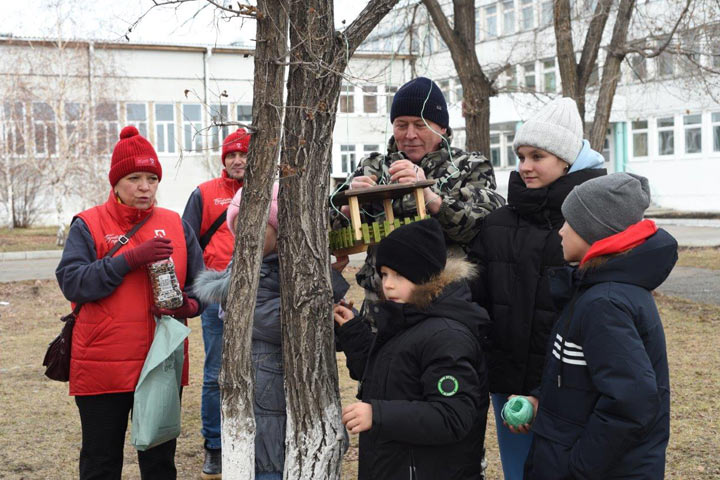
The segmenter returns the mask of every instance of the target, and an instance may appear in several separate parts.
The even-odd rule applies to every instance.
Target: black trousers
[[[129,414],[132,409],[134,392],[107,394],[88,396],[76,396],[75,401],[79,410],[82,428],[82,445],[79,464],[80,480],[120,480],[123,463],[123,452]],[[177,474],[174,459],[177,441],[174,439],[145,451],[138,451],[138,461],[142,480],[176,480]]]

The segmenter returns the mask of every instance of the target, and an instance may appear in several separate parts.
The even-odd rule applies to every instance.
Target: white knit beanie
[[[515,136],[513,147],[516,154],[520,146],[532,146],[551,153],[572,166],[583,146],[583,123],[574,100],[567,97],[562,97],[554,100],[545,106],[533,116],[521,125]]]

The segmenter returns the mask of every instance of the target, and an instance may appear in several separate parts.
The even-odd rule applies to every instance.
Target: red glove
[[[123,254],[132,271],[146,264],[155,262],[169,258],[173,252],[171,240],[163,237],[155,237],[144,242],[138,246],[127,251]]]
[[[156,316],[168,315],[176,318],[177,319],[184,319],[196,316],[199,309],[199,303],[194,299],[190,298],[187,294],[183,292],[183,305],[175,309],[162,309],[158,308],[153,304],[151,307],[151,312]]]

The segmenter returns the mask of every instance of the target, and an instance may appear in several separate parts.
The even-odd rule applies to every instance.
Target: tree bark
[[[597,151],[601,151],[604,143],[609,122],[612,105],[618,81],[621,75],[620,70],[622,62],[625,57],[624,46],[626,42],[630,21],[634,11],[635,0],[621,0],[618,11],[611,41],[605,61],[603,71],[602,80],[598,96],[594,119],[591,130],[589,140],[592,148]]]
[[[334,32],[333,0],[290,0],[289,12],[292,23],[290,30],[290,67],[287,84],[287,105],[280,170],[279,213],[279,250],[281,283],[281,307],[285,385],[287,405],[287,424],[284,478],[313,480],[336,479],[340,476],[342,455],[346,447],[340,408],[336,358],[334,349],[327,218],[332,138],[343,73],[349,59],[360,43],[397,2],[397,0],[373,0],[343,33]]]
[[[258,6],[253,97],[253,116],[257,130],[251,137],[245,183],[239,212],[231,280],[224,323],[222,364],[219,378],[222,406],[223,479],[254,479],[255,468],[254,373],[251,361],[251,336],[267,219],[275,168],[281,142],[283,91],[287,38],[287,3],[283,0],[258,0]]]
[[[490,97],[496,95],[496,90],[480,66],[475,47],[475,2],[471,0],[453,0],[454,16],[454,27],[451,27],[446,16],[437,0],[422,0],[436,28],[449,50],[463,89],[463,116],[465,120],[466,136],[466,151],[477,151],[489,158],[490,150]]]
[[[595,67],[604,29],[608,19],[613,0],[601,0],[597,3],[594,14],[587,31],[580,60],[576,60],[574,43],[572,36],[572,11],[569,0],[555,0],[554,9],[554,27],[556,39],[556,46],[563,96],[573,98],[576,102],[581,119],[585,120],[586,94],[589,79]]]

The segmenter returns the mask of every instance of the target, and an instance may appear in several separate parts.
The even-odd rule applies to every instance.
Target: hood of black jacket
[[[658,228],[658,231],[641,244],[625,253],[610,257],[606,262],[594,268],[585,270],[579,270],[575,267],[562,267],[552,270],[551,291],[554,298],[562,304],[571,297],[575,288],[585,289],[599,283],[610,282],[626,283],[639,286],[651,291],[656,289],[666,280],[673,268],[678,258],[677,250],[678,246],[677,241],[666,231]]]
[[[594,168],[581,170],[562,176],[546,187],[540,188],[528,188],[517,171],[511,172],[508,187],[508,205],[522,217],[526,218],[534,223],[543,224],[549,221],[553,228],[559,228],[564,221],[561,211],[562,204],[574,187],[587,181],[607,174],[606,168]]]
[[[490,322],[486,310],[472,301],[471,293],[466,281],[475,276],[475,267],[467,261],[458,259],[448,259],[445,269],[426,283],[416,287],[408,303],[382,302],[376,305],[377,309],[374,316],[377,322],[378,330],[377,343],[381,344],[397,334],[431,317],[444,318],[454,320],[466,326],[476,339],[482,343],[487,333]]]

